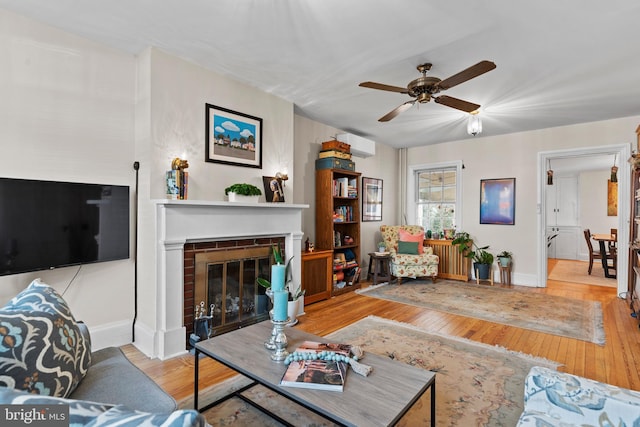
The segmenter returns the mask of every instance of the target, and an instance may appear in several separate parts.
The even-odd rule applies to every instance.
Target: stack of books
[[[166,172],[166,191],[167,199],[174,200],[186,200],[188,195],[188,172],[179,169],[175,169]]]

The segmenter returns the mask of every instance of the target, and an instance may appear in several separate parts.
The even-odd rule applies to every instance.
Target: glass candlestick
[[[278,331],[276,327],[275,323],[274,323],[272,328],[270,337],[269,338],[264,344],[265,348],[269,349],[270,350],[276,350],[275,339],[278,332]],[[270,318],[272,323],[273,323],[273,310],[270,310],[269,313]]]
[[[278,321],[272,320],[274,327],[275,334],[274,341],[275,349],[271,357],[272,360],[280,362],[285,360],[289,353],[286,349],[288,342],[284,329],[285,325],[289,322],[289,318],[282,321]]]

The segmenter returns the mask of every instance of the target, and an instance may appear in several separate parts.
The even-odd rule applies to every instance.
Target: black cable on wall
[[[136,160],[133,164],[133,168],[135,171],[135,188],[134,211],[134,260],[134,315],[132,325],[132,342],[135,342],[135,324],[137,319],[138,299],[138,278],[137,263],[138,237],[137,233],[138,225],[138,201],[139,171],[140,163]]]

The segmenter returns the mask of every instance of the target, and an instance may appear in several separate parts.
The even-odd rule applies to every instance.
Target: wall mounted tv
[[[129,186],[124,186],[0,178],[0,276],[67,266],[116,260],[129,258],[129,233],[130,219]]]

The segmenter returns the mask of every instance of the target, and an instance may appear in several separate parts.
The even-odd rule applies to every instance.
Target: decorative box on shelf
[[[332,157],[327,157],[325,158],[320,158],[315,160],[316,170],[327,169],[339,169],[351,171],[355,171],[355,163],[350,160]]]

